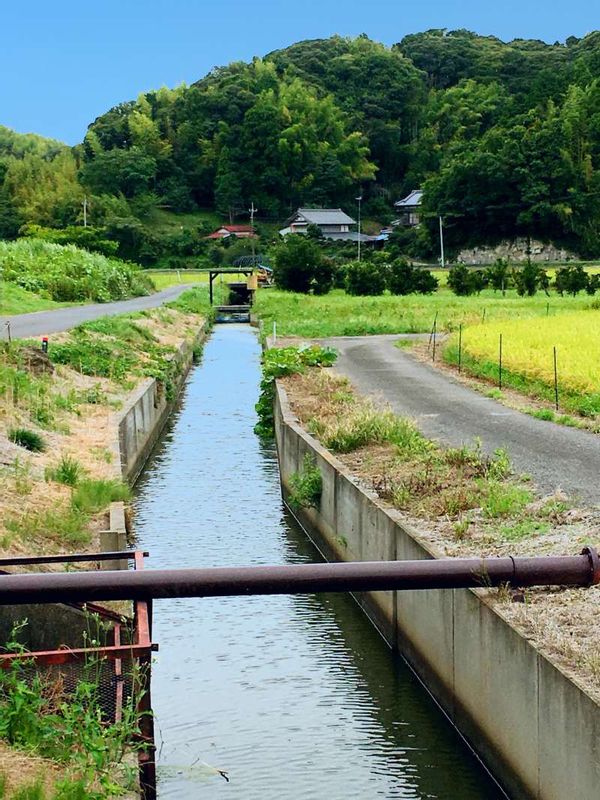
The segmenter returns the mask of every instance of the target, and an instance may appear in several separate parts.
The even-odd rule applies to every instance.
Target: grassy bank
[[[98,547],[96,531],[105,527],[104,512],[110,501],[126,499],[129,491],[120,481],[119,468],[114,462],[115,437],[112,416],[124,403],[128,394],[144,377],[156,377],[168,398],[173,395],[179,366],[173,359],[177,343],[196,334],[202,318],[210,314],[205,288],[188,291],[170,306],[134,314],[103,318],[51,338],[47,360],[39,351],[39,344],[19,341],[2,345],[0,351],[0,527],[0,552],[37,554]]]
[[[0,281],[0,316],[35,312],[57,308],[67,304],[54,301],[47,297],[26,290],[12,283],[5,281]]]
[[[444,287],[431,295],[353,297],[338,289],[324,296],[303,295],[269,288],[260,290],[257,294],[255,310],[269,332],[276,320],[278,335],[312,338],[333,336],[430,332],[437,313],[437,331],[455,331],[461,323],[466,326],[480,323],[484,317],[486,321],[514,320],[522,318],[552,316],[557,313],[592,309],[598,302],[584,294],[576,297],[562,297],[554,293],[549,297],[541,293],[531,298],[518,296],[513,289],[504,296],[486,289],[479,295],[460,298]]]

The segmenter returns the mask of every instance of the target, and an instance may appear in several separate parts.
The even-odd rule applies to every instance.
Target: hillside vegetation
[[[424,187],[424,226],[408,235],[405,244],[408,255],[430,256],[435,252],[437,215],[444,215],[448,249],[523,235],[562,244],[587,257],[600,257],[600,32],[550,45],[537,40],[504,41],[463,30],[439,30],[409,35],[390,48],[364,37],[303,41],[247,63],[239,62],[215,69],[193,85],[147,92],[106,112],[91,124],[83,143],[72,150],[34,136],[23,139],[0,128],[0,237],[14,237],[24,222],[58,228],[81,223],[84,193],[92,223],[119,245],[119,255],[149,265],[166,256],[150,221],[158,208],[191,215],[199,209],[215,209],[225,217],[246,216],[251,201],[259,207],[258,221],[282,220],[298,205],[342,206],[353,212],[358,188],[363,192],[365,217],[387,223],[393,216],[393,201],[417,186]],[[187,220],[170,234],[172,254],[195,255],[195,225]]]
[[[150,293],[154,288],[150,279],[134,265],[76,248],[72,245],[63,246],[49,242],[32,239],[22,239],[15,242],[0,242],[0,273],[4,280],[30,292],[39,294],[52,300],[66,302],[102,302]]]

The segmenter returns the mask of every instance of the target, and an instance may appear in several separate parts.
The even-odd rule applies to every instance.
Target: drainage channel
[[[393,656],[349,595],[324,595],[182,599],[155,605],[153,637],[161,646],[153,671],[153,701],[157,724],[159,797],[185,800],[226,797],[230,800],[389,798],[488,800],[503,797],[403,662]],[[253,329],[244,325],[218,326],[206,346],[202,363],[191,372],[179,408],[139,481],[134,504],[137,545],[150,551],[149,568],[307,563],[321,558],[282,506],[275,446],[261,444],[253,432],[260,371],[260,348]]]

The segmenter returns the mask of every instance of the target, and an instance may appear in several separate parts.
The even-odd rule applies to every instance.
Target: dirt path
[[[360,392],[388,402],[397,413],[412,417],[425,435],[453,446],[472,442],[478,436],[486,453],[506,447],[517,471],[530,474],[541,491],[549,493],[559,487],[587,504],[598,505],[600,501],[598,477],[600,473],[600,438],[587,432],[536,419],[507,407],[460,384],[447,375],[417,360],[393,345],[401,336],[371,336],[367,337],[335,337],[319,341],[337,348],[339,355],[335,370],[348,377]]]
[[[65,331],[82,323],[102,317],[135,311],[139,311],[157,307],[165,303],[176,299],[184,291],[191,288],[195,284],[185,284],[177,286],[173,286],[154,294],[122,301],[76,306],[7,317],[0,317],[0,340],[8,339],[6,322],[10,322],[10,331],[12,338],[23,338],[39,336]]]

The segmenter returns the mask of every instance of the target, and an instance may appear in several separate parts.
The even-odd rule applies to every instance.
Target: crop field
[[[590,417],[600,412],[600,309],[552,315],[548,317],[508,320],[476,325],[463,330],[462,337],[463,364],[470,372],[496,380],[498,373],[500,334],[502,334],[502,361],[507,385],[512,385],[547,399],[554,386],[554,367],[553,348],[556,347],[559,395],[569,409]],[[458,335],[454,334],[445,349],[445,359],[455,363],[458,358]]]
[[[278,333],[283,336],[314,337],[429,332],[437,313],[437,331],[455,331],[461,323],[465,326],[475,325],[483,321],[490,322],[536,317],[553,317],[558,313],[588,310],[600,305],[598,300],[583,294],[573,297],[561,296],[553,292],[549,297],[542,293],[532,297],[519,297],[514,290],[507,291],[505,298],[492,290],[485,290],[479,295],[460,297],[442,287],[433,295],[394,296],[387,294],[375,297],[349,296],[342,290],[335,290],[324,296],[305,295],[268,288],[257,293],[255,310],[269,331],[276,320]]]

